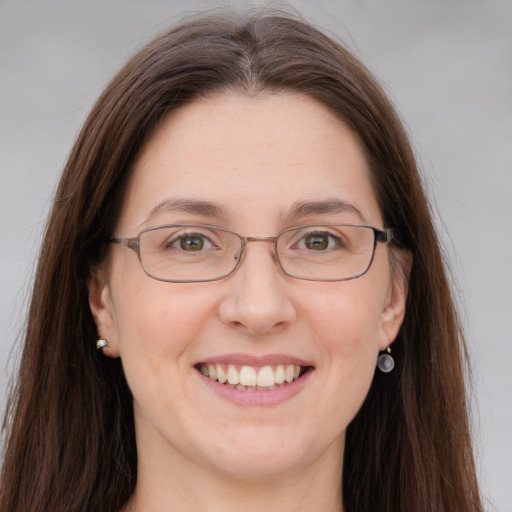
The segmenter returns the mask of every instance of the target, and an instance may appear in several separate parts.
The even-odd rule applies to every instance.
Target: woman
[[[0,510],[113,511],[256,509],[348,511],[481,511],[468,427],[463,380],[464,346],[431,217],[408,139],[389,101],[363,66],[346,50],[304,22],[282,15],[246,17],[218,14],[187,21],[154,41],[128,62],[99,99],[76,142],[63,175],[47,227],[33,293],[18,386],[8,412],[8,440],[2,479]]]

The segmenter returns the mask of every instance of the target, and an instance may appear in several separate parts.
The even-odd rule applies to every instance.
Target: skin
[[[281,272],[269,243],[249,244],[239,270],[224,280],[202,283],[165,283],[147,277],[133,251],[113,244],[106,266],[90,281],[90,303],[100,336],[109,340],[106,356],[121,358],[134,401],[139,466],[137,489],[127,510],[149,511],[224,510],[319,510],[342,511],[341,477],[346,428],[363,403],[374,374],[378,352],[391,345],[403,320],[407,288],[402,272],[392,272],[388,246],[378,243],[373,264],[364,276],[345,282],[317,282],[294,279]],[[384,229],[380,210],[370,183],[368,166],[355,135],[332,112],[314,100],[298,94],[286,93],[249,97],[231,92],[193,102],[170,115],[148,141],[139,156],[124,201],[115,235],[133,237],[146,227],[179,222],[206,223],[224,226],[246,236],[273,236],[289,226],[311,223],[364,223],[355,212],[317,213],[289,220],[285,216],[296,202],[340,199],[356,207],[369,225]],[[239,407],[220,398],[204,384],[193,364],[199,361],[233,353],[261,356],[283,354],[309,361],[315,368],[298,394],[275,406]],[[147,218],[156,206],[171,197],[215,202],[225,210],[224,218],[214,218],[202,212],[161,211]]]

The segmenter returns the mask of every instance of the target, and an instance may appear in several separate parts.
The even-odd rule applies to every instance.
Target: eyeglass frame
[[[162,282],[181,283],[210,282],[220,280],[228,277],[236,271],[241,264],[246,247],[249,242],[273,242],[275,256],[280,268],[284,274],[290,277],[302,280],[313,281],[333,282],[350,280],[358,278],[367,273],[373,262],[375,254],[376,248],[378,242],[389,243],[393,240],[393,228],[388,228],[380,229],[373,226],[358,224],[350,224],[329,223],[325,224],[309,224],[294,226],[284,229],[275,236],[271,237],[255,237],[251,236],[245,237],[229,229],[220,226],[204,224],[168,224],[149,227],[144,229],[135,237],[109,237],[108,243],[118,244],[134,251],[137,255],[141,266],[146,275],[151,278]],[[149,272],[143,264],[140,252],[140,236],[147,232],[170,227],[194,227],[212,229],[223,231],[237,236],[241,242],[241,246],[235,266],[227,273],[217,277],[202,279],[169,279],[157,277]],[[374,235],[374,241],[371,258],[365,270],[356,275],[342,278],[313,278],[298,276],[287,271],[280,260],[277,245],[278,238],[285,233],[294,230],[310,227],[325,227],[341,227],[341,226],[366,228],[372,231]]]

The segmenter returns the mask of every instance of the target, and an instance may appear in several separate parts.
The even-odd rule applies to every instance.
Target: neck
[[[261,510],[278,510],[282,512],[296,512],[306,510],[316,510],[324,512],[343,512],[341,486],[342,454],[343,450],[330,449],[320,459],[282,473],[265,477],[252,478],[229,474],[186,461],[176,459],[164,461],[161,452],[158,460],[149,461],[139,460],[138,479],[135,493],[123,512],[188,512],[198,510],[205,512],[237,512],[242,509],[246,512],[261,512]]]

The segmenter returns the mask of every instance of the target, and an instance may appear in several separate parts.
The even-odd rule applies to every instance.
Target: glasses
[[[230,230],[218,226],[194,224],[174,224],[143,229],[136,238],[111,237],[108,242],[119,244],[136,252],[143,269],[149,277],[166,282],[183,283],[213,281],[225,278],[234,272],[239,266],[248,242],[268,242],[273,244],[277,261],[285,274],[294,278],[316,281],[338,281],[354,279],[364,275],[371,266],[378,242],[389,243],[392,239],[392,229],[380,230],[371,226],[339,224],[305,225],[285,229],[274,237],[244,237]]]

